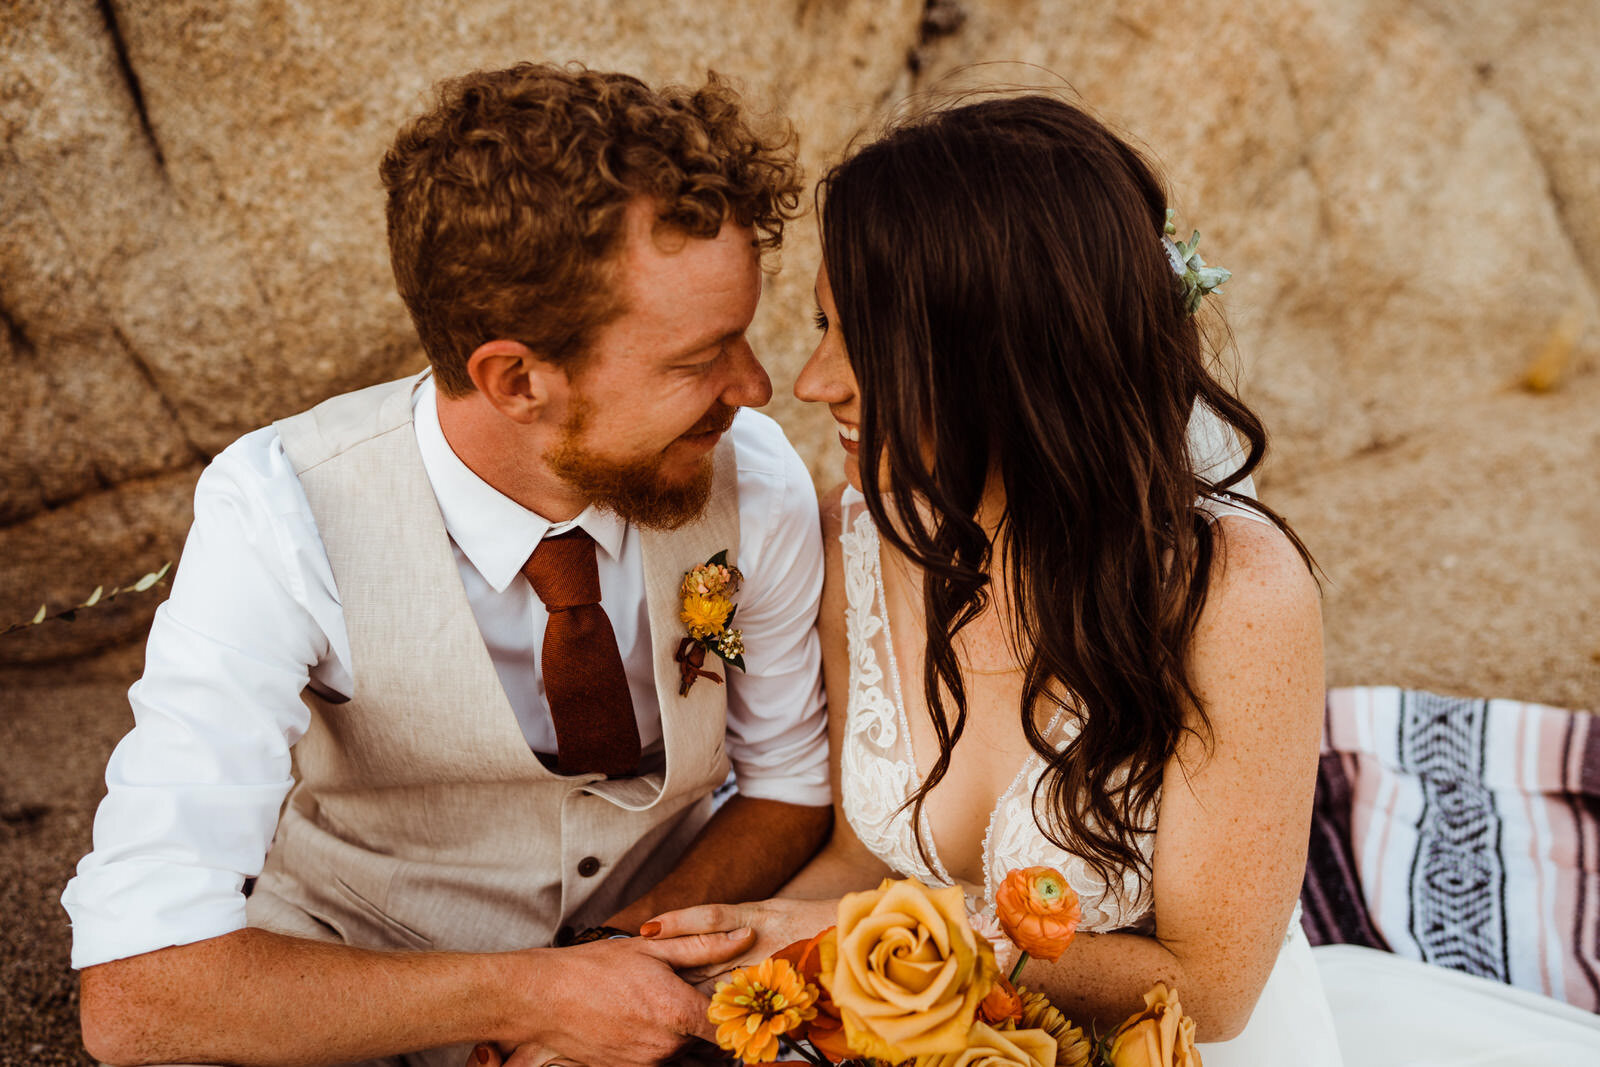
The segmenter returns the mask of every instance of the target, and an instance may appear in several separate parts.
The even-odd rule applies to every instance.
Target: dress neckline
[[[866,520],[868,535],[866,539],[877,601],[881,607],[882,636],[893,695],[892,701],[898,729],[905,740],[906,757],[912,774],[920,781],[922,774],[909,725],[909,720],[898,657],[896,653],[886,588],[879,533],[865,510],[858,515]],[[955,884],[940,856],[925,806],[919,810],[915,833],[924,846],[932,874],[946,885]]]
[[[867,543],[877,599],[881,609],[882,635],[893,692],[893,703],[898,726],[905,740],[906,755],[912,772],[920,782],[923,772],[915,747],[894,639],[879,533],[867,513],[863,510],[859,516],[865,519],[870,534]],[[988,814],[980,852],[983,872],[983,893],[986,906],[994,905],[995,879],[991,868],[993,838],[1004,807],[1025,781],[1030,781],[1042,764],[1037,752],[1030,751],[1008,787],[998,795]],[[955,884],[939,853],[925,806],[919,813],[917,833],[924,841],[933,874],[947,884]],[[1047,725],[1044,736],[1052,739],[1065,713],[1058,709]]]

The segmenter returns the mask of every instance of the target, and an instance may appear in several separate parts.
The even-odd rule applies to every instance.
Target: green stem
[[[779,1035],[778,1040],[781,1046],[801,1056],[809,1063],[823,1067],[831,1067],[830,1061],[822,1058],[817,1054],[807,1050],[797,1042],[784,1035]]]
[[[1029,958],[1029,954],[1025,951],[1021,951],[1019,957],[1010,974],[1009,980],[1013,986],[1016,986],[1024,966]]]

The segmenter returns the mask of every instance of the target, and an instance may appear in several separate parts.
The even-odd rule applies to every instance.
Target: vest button
[[[597,858],[590,856],[583,859],[577,864],[577,871],[579,875],[586,878],[594,876],[601,869],[601,863]]]

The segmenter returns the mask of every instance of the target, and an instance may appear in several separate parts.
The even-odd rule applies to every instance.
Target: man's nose
[[[748,342],[742,342],[733,364],[730,380],[721,395],[723,402],[733,407],[760,407],[769,402],[772,396],[772,384],[769,376]]]

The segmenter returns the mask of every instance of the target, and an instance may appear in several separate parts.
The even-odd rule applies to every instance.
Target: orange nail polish
[[[646,937],[653,937],[660,933],[662,927],[659,921],[651,920],[644,923],[640,928],[640,935]]]
[[[490,1049],[485,1045],[479,1045],[475,1051],[475,1057],[478,1063],[483,1064],[489,1063],[490,1059]]]

